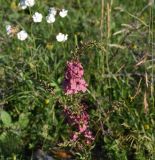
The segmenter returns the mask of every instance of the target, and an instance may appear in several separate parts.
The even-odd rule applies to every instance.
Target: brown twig
[[[100,26],[101,40],[102,42],[103,34],[103,27],[104,13],[104,0],[101,0],[101,15]]]

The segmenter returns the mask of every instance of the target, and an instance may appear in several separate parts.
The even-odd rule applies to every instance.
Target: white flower
[[[19,6],[24,10],[25,9],[28,7],[30,7],[34,6],[35,2],[35,0],[20,0]]]
[[[6,25],[6,29],[7,35],[11,35],[12,31],[12,26],[10,25]]]
[[[48,14],[50,15],[46,16],[46,19],[47,23],[54,23],[55,21],[55,16],[52,14]]]
[[[22,41],[26,40],[28,36],[28,33],[27,35],[26,31],[23,30],[17,33],[17,38]]]
[[[56,16],[57,12],[57,10],[53,7],[49,9],[49,14],[51,14],[55,16]]]
[[[49,13],[46,17],[47,24],[48,23],[54,23],[55,21],[55,17],[57,13],[57,10],[53,7],[49,9]]]
[[[68,35],[66,34],[67,35],[60,33],[56,36],[57,41],[60,42],[64,42],[68,39]]]
[[[66,15],[67,17],[68,10],[62,9],[59,13],[59,14],[63,19]]]
[[[25,4],[25,0],[20,0],[19,6],[20,6],[22,10],[23,8],[23,10],[27,8],[27,5]]]
[[[68,38],[68,34],[64,35],[64,40],[65,42]]]
[[[35,12],[35,13],[32,17],[34,22],[37,23],[41,22],[43,17],[41,13]]]
[[[25,2],[26,6],[30,7],[34,6],[35,2],[35,0],[25,0]]]

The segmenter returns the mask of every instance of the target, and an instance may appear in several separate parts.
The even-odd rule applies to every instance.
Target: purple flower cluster
[[[78,61],[69,61],[71,62],[67,62],[67,68],[65,74],[64,87],[64,91],[67,95],[71,94],[75,94],[81,91],[84,92],[87,90],[87,86],[88,86],[83,77],[84,71],[84,70],[80,62]]]
[[[84,107],[83,108],[82,114],[80,111],[80,114],[76,113],[74,113],[69,109],[66,107],[64,108],[64,112],[68,120],[68,122],[70,125],[75,127],[76,129],[77,130],[73,133],[72,138],[73,141],[77,141],[80,137],[84,137],[84,141],[88,144],[92,144],[91,143],[94,139],[94,138],[91,131],[90,132],[89,125],[89,116]]]

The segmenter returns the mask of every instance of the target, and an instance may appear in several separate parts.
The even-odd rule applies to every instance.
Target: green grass
[[[148,1],[143,0],[125,1],[121,0],[107,1],[91,0],[62,1],[38,0],[35,6],[28,10],[18,10],[18,1],[0,0],[0,75],[1,88],[0,93],[1,100],[0,105],[0,153],[1,159],[31,159],[33,154],[38,147],[50,155],[51,149],[71,151],[77,160],[101,160],[105,159],[112,160],[155,160],[155,110],[154,112],[155,82],[154,76],[155,68],[154,60],[155,54],[154,49],[155,45],[154,38],[155,29],[154,24],[155,20],[154,17],[155,5],[148,5]],[[78,106],[83,103],[87,104],[88,110],[90,117],[90,128],[95,138],[94,142],[89,146],[84,145],[82,140],[74,144],[67,145],[70,139],[70,135],[74,129],[67,124],[66,119],[63,113],[63,106],[73,106],[72,110],[76,111]],[[62,84],[64,77],[65,68],[67,61],[72,60],[74,56],[78,57],[83,66],[85,71],[84,76],[89,86],[87,92],[73,96],[67,96],[63,94]],[[45,20],[38,24],[33,23],[31,16],[36,10],[40,12],[46,17],[49,7],[53,6],[59,8],[66,8],[68,11],[68,16],[63,19],[58,16],[55,23],[52,25],[47,24]],[[29,38],[22,42],[17,39],[16,36],[10,37],[6,35],[5,27],[8,23],[16,25],[20,28],[24,28],[29,33]],[[57,42],[55,36],[60,32],[68,34],[68,40],[64,43]],[[107,10],[107,4],[111,4],[111,12]],[[82,148],[78,147],[81,143]],[[109,15],[110,21],[107,20]]]

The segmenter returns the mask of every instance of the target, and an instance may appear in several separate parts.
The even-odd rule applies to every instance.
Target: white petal
[[[68,10],[62,9],[59,13],[59,14],[63,19],[66,15],[67,17]]]
[[[55,21],[55,16],[52,14],[48,14],[50,15],[46,16],[46,19],[47,23],[54,23]]]
[[[58,42],[62,42],[64,39],[64,35],[61,33],[59,33],[56,37],[56,38]]]
[[[64,37],[64,41],[66,41],[68,39],[68,35],[66,34]]]
[[[27,35],[26,31],[23,30],[17,33],[17,38],[22,41],[26,40],[28,37],[28,33]]]
[[[23,8],[23,10],[27,8],[27,5],[25,4],[25,0],[20,0],[20,3],[18,5],[22,10]]]
[[[34,6],[35,2],[35,0],[25,0],[25,2],[26,6],[30,7]]]
[[[42,21],[42,17],[43,17],[41,13],[35,12],[35,13],[32,17],[34,22],[37,23],[41,22]]]
[[[7,35],[10,35],[11,34],[11,30],[12,26],[10,25],[6,25],[6,29]]]
[[[55,16],[56,16],[57,12],[57,10],[53,7],[49,9],[49,14],[51,14]]]
[[[68,39],[68,35],[66,34],[67,35],[60,33],[56,36],[57,41],[60,42],[64,42]]]

